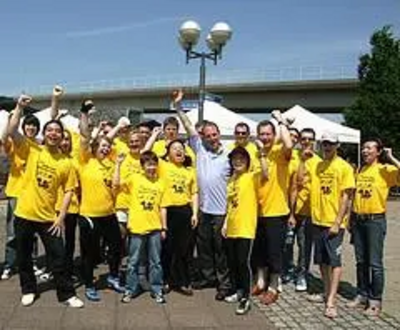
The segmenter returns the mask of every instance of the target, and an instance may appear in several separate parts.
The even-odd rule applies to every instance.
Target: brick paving
[[[128,305],[124,305],[119,302],[120,295],[109,291],[102,291],[102,301],[98,303],[87,303],[83,310],[74,310],[63,306],[57,302],[54,290],[44,291],[34,305],[28,308],[20,306],[20,294],[17,276],[0,283],[0,329],[160,329],[311,329],[400,329],[400,259],[397,252],[400,248],[400,224],[396,217],[400,212],[400,201],[389,202],[388,215],[388,233],[385,257],[387,273],[384,303],[384,312],[380,318],[369,318],[364,316],[360,310],[350,310],[345,307],[346,302],[354,295],[354,287],[350,284],[355,282],[354,260],[352,247],[346,243],[344,251],[344,272],[340,290],[339,305],[339,317],[334,320],[326,319],[323,315],[323,305],[314,304],[307,301],[305,293],[296,293],[292,284],[284,286],[284,292],[274,306],[265,306],[255,300],[252,310],[247,316],[239,317],[234,315],[234,306],[214,301],[214,290],[197,291],[193,297],[184,297],[173,293],[169,295],[167,305],[157,306],[146,293]],[[5,208],[0,206],[0,257],[2,261],[4,254],[4,230]],[[316,275],[311,282],[311,290],[315,292],[321,290],[321,283]],[[83,289],[78,287],[78,295],[83,296]],[[102,266],[98,272],[104,273],[106,269]]]

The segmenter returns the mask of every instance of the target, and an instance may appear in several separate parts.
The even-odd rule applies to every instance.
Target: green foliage
[[[352,127],[360,129],[363,138],[372,137],[379,137],[387,145],[400,152],[400,40],[393,35],[390,26],[386,26],[372,34],[370,41],[371,49],[369,54],[362,55],[359,60],[358,73],[359,85],[356,99],[353,105],[344,111],[346,124]]]

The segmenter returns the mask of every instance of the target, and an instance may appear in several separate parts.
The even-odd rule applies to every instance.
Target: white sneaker
[[[368,300],[366,297],[359,295],[357,295],[354,299],[346,304],[346,307],[351,308],[353,308],[364,307],[368,305]]]
[[[76,296],[73,296],[64,302],[66,305],[72,308],[83,308],[84,306],[84,302]]]
[[[35,265],[33,266],[34,274],[37,277],[43,274],[44,272],[44,270],[39,268],[37,265]]]
[[[299,278],[296,283],[295,291],[296,290],[298,292],[303,292],[307,291],[307,282],[305,278]]]
[[[24,294],[21,299],[21,304],[26,307],[27,307],[33,304],[35,300],[36,297],[35,294],[31,293],[27,294]]]
[[[5,268],[7,269],[4,269],[2,274],[1,276],[1,280],[7,280],[11,278],[12,274],[12,270],[9,268]]]
[[[280,293],[284,292],[283,291],[283,289],[281,277],[279,277],[278,280],[278,285],[276,290]]]
[[[306,299],[310,302],[315,303],[325,303],[325,298],[323,294],[312,294],[308,295]]]
[[[230,303],[237,303],[239,301],[239,297],[237,293],[233,294],[229,296],[226,296],[224,299],[225,302]]]

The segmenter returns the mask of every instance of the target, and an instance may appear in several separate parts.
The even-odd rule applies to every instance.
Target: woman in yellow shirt
[[[164,244],[163,255],[164,281],[168,287],[184,295],[192,295],[189,267],[191,263],[191,256],[192,252],[191,245],[193,230],[197,226],[198,220],[198,192],[196,174],[195,170],[192,166],[192,160],[185,152],[185,144],[180,140],[175,140],[168,144],[166,154],[159,164],[160,178],[164,181],[166,191],[162,206],[167,208],[167,220],[168,234]]]
[[[72,276],[74,273],[74,257],[75,247],[76,229],[78,221],[79,209],[79,184],[77,181],[77,186],[72,195],[70,204],[67,213],[65,220],[65,247],[66,251],[65,255],[66,265],[68,273]],[[69,158],[72,163],[74,171],[78,174],[78,159],[72,157],[73,153],[72,133],[68,130],[64,130],[63,138],[60,144],[60,148],[61,152]],[[59,213],[62,205],[62,190],[60,190],[56,209]]]
[[[245,148],[240,146],[235,148],[229,155],[229,159],[232,175],[228,183],[228,194],[227,213],[222,230],[222,235],[226,238],[227,256],[229,270],[231,278],[232,294],[226,297],[224,301],[233,303],[239,302],[236,310],[236,314],[241,315],[246,314],[250,308],[250,290],[252,281],[251,277],[250,258],[253,242],[256,233],[258,204],[257,193],[257,187],[259,180],[264,181],[268,179],[268,171],[264,153],[260,153],[260,164],[261,172],[250,171],[251,159],[250,155]]]
[[[76,184],[76,177],[70,161],[60,152],[59,147],[63,133],[63,125],[57,120],[50,120],[43,128],[44,141],[43,145],[29,143],[27,138],[17,133],[23,108],[31,101],[29,97],[21,96],[14,111],[9,123],[9,131],[16,148],[26,148],[27,152],[25,172],[23,176],[24,186],[18,197],[18,201],[15,211],[15,227],[17,259],[19,270],[22,293],[21,302],[23,306],[29,306],[33,304],[37,296],[37,284],[33,269],[32,258],[33,241],[35,233],[39,234],[49,256],[48,261],[54,277],[57,292],[58,300],[71,307],[80,308],[85,304],[76,296],[75,291],[65,269],[64,248],[62,233],[65,216],[70,203],[71,196]],[[63,190],[64,196],[60,212],[56,214],[56,203],[59,189]]]
[[[83,102],[81,110],[80,127],[81,140],[80,141],[79,177],[81,188],[81,196],[80,213],[81,217],[79,222],[82,260],[83,266],[83,280],[86,288],[85,291],[86,298],[91,301],[98,301],[101,299],[93,280],[93,274],[98,254],[99,242],[100,237],[103,237],[109,248],[109,274],[107,278],[107,284],[113,289],[118,292],[123,292],[124,289],[120,286],[119,270],[121,255],[121,237],[120,228],[115,213],[114,205],[115,203],[115,192],[112,185],[112,180],[115,166],[114,162],[110,157],[112,142],[107,137],[101,136],[92,141],[90,137],[88,113],[94,106],[91,100]]]
[[[357,297],[349,304],[349,307],[355,307],[362,306],[366,307],[365,314],[373,316],[378,316],[382,307],[382,297],[384,286],[384,271],[383,260],[384,242],[387,228],[386,219],[386,203],[390,188],[399,184],[400,165],[400,161],[393,156],[391,149],[384,149],[380,140],[376,139],[372,139],[365,142],[362,149],[362,157],[364,161],[364,165],[359,171],[356,176],[356,189],[353,206],[354,216],[351,228],[355,250],[357,274]],[[382,154],[386,154],[387,159],[394,165],[384,164],[378,161]]]

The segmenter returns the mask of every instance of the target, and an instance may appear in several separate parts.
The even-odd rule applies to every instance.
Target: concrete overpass
[[[311,80],[276,82],[231,83],[208,85],[206,91],[223,96],[223,105],[230,109],[245,113],[257,113],[269,111],[275,108],[285,109],[297,104],[319,113],[336,113],[340,112],[354,101],[358,81],[354,79],[336,79],[322,80]],[[161,113],[167,111],[171,91],[176,88],[172,87],[139,88],[115,89],[103,91],[99,90],[73,93],[68,93],[63,97],[62,108],[66,108],[72,111],[79,109],[82,100],[89,97],[94,100],[98,109],[106,111],[114,110],[121,111],[131,108],[143,109],[146,113]],[[33,107],[44,108],[49,106],[50,98],[49,94],[34,97]],[[195,87],[190,86],[185,89],[188,99],[196,99],[197,91]]]

